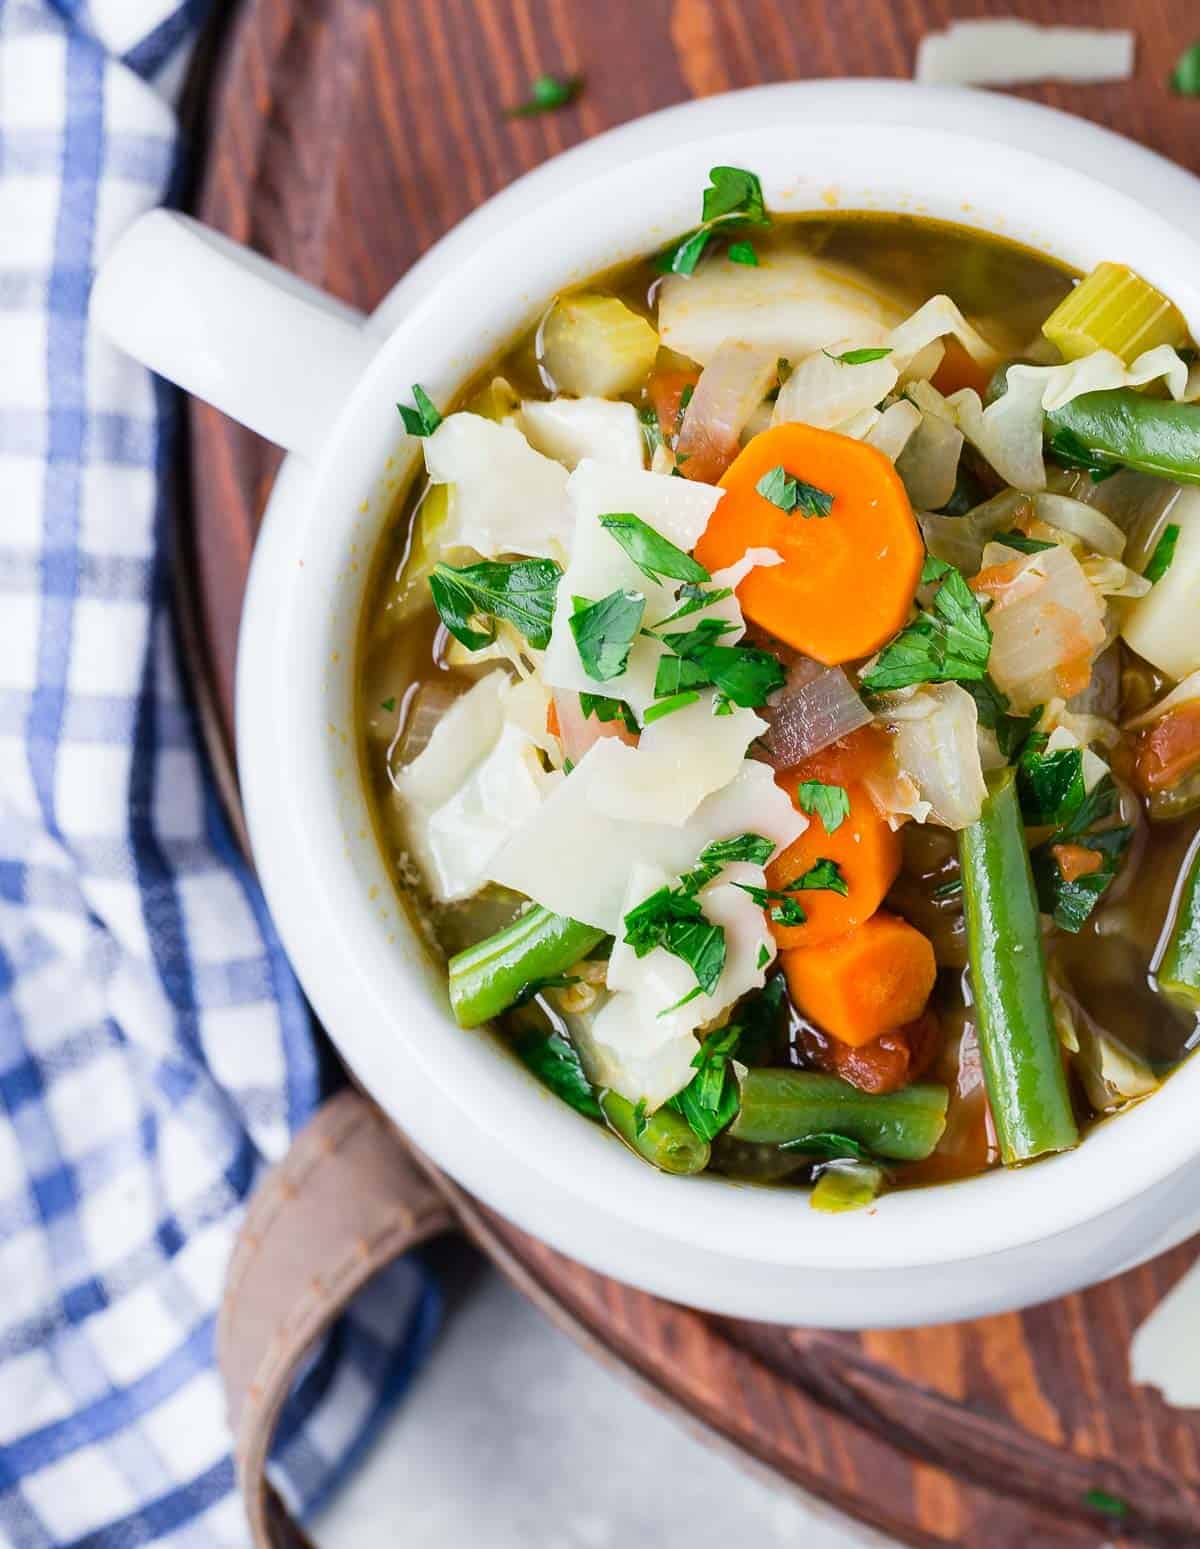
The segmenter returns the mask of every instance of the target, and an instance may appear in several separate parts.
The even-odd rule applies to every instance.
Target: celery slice
[[[831,1162],[823,1168],[810,1194],[810,1207],[825,1213],[841,1213],[862,1208],[873,1203],[882,1189],[885,1179],[882,1170],[872,1163],[848,1160]]]
[[[1127,365],[1143,352],[1164,344],[1180,348],[1189,339],[1187,324],[1172,301],[1124,265],[1104,261],[1098,266],[1064,299],[1042,326],[1043,335],[1058,348],[1065,360],[1075,360],[1102,348],[1119,356]]]

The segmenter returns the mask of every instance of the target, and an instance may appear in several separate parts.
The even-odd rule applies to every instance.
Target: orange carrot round
[[[781,565],[754,568],[737,589],[744,614],[771,634],[829,666],[869,656],[905,624],[919,581],[925,548],[902,482],[886,456],[861,441],[793,422],[765,430],[748,443],[719,482],[726,491],[696,549],[696,559],[712,571],[733,564],[751,547],[774,548],[784,561]],[[759,481],[777,468],[834,498],[828,516],[805,516],[799,509],[784,511],[756,491]]]
[[[791,999],[801,1012],[825,1031],[849,1045],[864,1046],[888,1030],[915,1020],[923,1011],[936,980],[936,963],[929,939],[899,917],[880,912],[850,932],[823,945],[790,949],[780,955]]]

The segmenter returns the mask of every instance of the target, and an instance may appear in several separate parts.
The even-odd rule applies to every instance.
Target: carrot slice
[[[696,558],[712,571],[733,564],[751,547],[774,548],[785,562],[752,570],[736,590],[745,615],[769,632],[826,665],[834,665],[870,655],[899,630],[907,619],[919,580],[925,549],[901,480],[884,454],[858,440],[793,422],[764,431],[750,441],[719,481],[725,493],[696,549]],[[757,492],[756,484],[776,467],[835,498],[828,516],[804,516],[799,509],[786,512]]]
[[[791,998],[800,1011],[833,1036],[850,1045],[863,1046],[890,1029],[911,1022],[921,1015],[937,977],[932,945],[924,935],[899,917],[881,912],[847,934],[819,946],[790,949],[780,955]]]
[[[847,888],[845,895],[832,890],[802,889],[791,894],[807,916],[803,925],[770,924],[779,948],[814,946],[840,936],[870,918],[879,907],[900,870],[902,855],[901,839],[878,813],[864,786],[848,774],[862,766],[866,742],[853,749],[847,746],[856,739],[848,739],[838,748],[828,750],[779,775],[776,782],[796,800],[800,784],[809,779],[841,784],[849,797],[849,814],[830,835],[815,814],[804,833],[767,866],[767,884],[774,889],[785,889],[824,859],[834,861]]]

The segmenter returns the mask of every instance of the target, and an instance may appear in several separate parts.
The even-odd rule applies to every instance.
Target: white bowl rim
[[[803,1232],[791,1234],[797,1198],[781,1191],[751,1190],[707,1177],[683,1183],[654,1174],[545,1095],[504,1057],[468,1038],[456,1070],[431,1058],[421,1039],[395,1026],[400,954],[390,975],[380,955],[384,936],[361,898],[354,864],[342,859],[347,834],[335,810],[333,772],[319,748],[326,718],[302,695],[279,695],[287,680],[260,652],[239,661],[239,742],[251,829],[270,901],[305,986],[352,1065],[364,1071],[378,1067],[365,1040],[396,1037],[416,1066],[440,1087],[459,1077],[454,1099],[480,1138],[514,1149],[528,1164],[556,1173],[581,1207],[588,1202],[654,1230],[754,1262],[885,1269],[971,1258],[1041,1241],[1115,1208],[1195,1157],[1200,1141],[1189,1122],[1200,1066],[1182,1071],[1148,1104],[1092,1135],[1082,1150],[1024,1171],[990,1174],[957,1185],[888,1195],[873,1214],[832,1220],[805,1216]],[[346,493],[337,487],[365,407],[396,386],[400,347],[437,313],[458,272],[406,298],[406,317],[369,369],[332,431],[302,514],[271,515],[271,538],[256,558],[248,602],[247,638],[274,639],[282,659],[294,635],[300,590],[266,574],[265,554],[306,553],[310,527]],[[780,86],[674,108],[611,132],[532,172],[497,201],[548,196],[551,184],[587,161],[588,180],[628,175],[631,143],[652,139],[663,122],[697,127],[695,142],[674,145],[654,159],[699,152],[713,126],[712,109],[737,103],[746,110],[706,156],[778,129],[777,111],[785,101],[794,114],[811,102],[817,115],[804,120],[810,142],[827,129],[850,135],[835,115],[819,116],[838,96],[866,121],[870,82]],[[1033,170],[1090,202],[1106,201],[1156,235],[1168,257],[1159,268],[1195,326],[1200,326],[1200,298],[1179,272],[1196,247],[1157,216],[1085,174],[986,139],[943,128],[940,137],[988,163],[1007,162],[1011,174]],[[520,1224],[521,1201],[489,1198],[485,1173],[443,1137],[423,1137],[412,1100],[375,1076],[368,1083],[433,1156]],[[265,776],[280,751],[310,759],[281,802]],[[299,875],[319,880],[320,930],[299,921],[293,892]],[[421,261],[421,279],[469,226],[479,234],[487,205]],[[896,123],[888,139],[935,149],[929,130]],[[1062,116],[1006,98],[1003,118],[1058,119]],[[1118,137],[1071,119],[1072,130],[1105,151]],[[944,119],[961,122],[961,98],[978,94],[937,93]],[[916,88],[885,83],[886,102],[911,101]],[[573,1154],[578,1169],[562,1178],[560,1160]],[[500,231],[480,240],[488,250],[504,242]],[[978,223],[979,211],[963,211],[963,224]],[[327,951],[323,961],[312,944],[323,937]],[[512,1122],[520,1113],[533,1121],[525,1128]],[[280,822],[285,806],[299,822]],[[271,715],[263,694],[276,694]]]

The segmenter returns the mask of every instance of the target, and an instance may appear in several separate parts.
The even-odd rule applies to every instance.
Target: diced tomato
[[[1097,851],[1086,846],[1072,843],[1062,843],[1051,846],[1051,852],[1058,866],[1063,882],[1068,885],[1082,877],[1093,873],[1100,869],[1103,863],[1103,856]]]
[[[656,373],[649,378],[646,390],[650,402],[658,418],[660,430],[665,439],[673,440],[679,428],[681,398],[688,387],[694,388],[699,379],[698,371],[682,370],[669,370]]]
[[[1200,701],[1180,706],[1138,733],[1135,743],[1134,764],[1134,781],[1142,794],[1171,789],[1200,765]]]
[[[865,1045],[852,1047],[809,1024],[802,1024],[798,1035],[802,1049],[814,1066],[836,1075],[864,1091],[875,1094],[895,1091],[919,1079],[938,1055],[940,1043],[940,1023],[935,1012],[928,1008],[920,1017],[905,1026],[885,1032]]]

